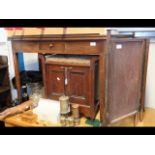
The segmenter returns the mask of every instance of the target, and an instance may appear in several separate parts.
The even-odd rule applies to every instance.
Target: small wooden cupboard
[[[92,119],[94,119],[95,118],[99,103],[98,100],[98,69],[98,58],[94,56],[86,56],[88,57],[82,56],[59,56],[55,57],[45,58],[45,79],[44,83],[45,87],[45,91],[46,97],[53,99],[58,100],[60,96],[64,95],[69,96],[70,100],[70,104],[75,103],[80,105],[80,111],[83,115]]]

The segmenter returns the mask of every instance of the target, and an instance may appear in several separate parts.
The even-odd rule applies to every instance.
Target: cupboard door
[[[64,95],[65,93],[65,83],[64,85],[65,77],[65,72],[63,67],[54,65],[47,65],[46,72],[47,70],[47,95],[49,98],[58,100],[60,96]]]
[[[88,105],[89,107],[89,90],[90,92],[89,85],[90,87],[89,80],[89,68],[85,67],[69,67],[68,69],[67,76],[68,82],[66,86],[67,95],[70,96],[70,102],[72,103],[76,103],[84,105]]]
[[[108,121],[112,123],[117,121],[128,116],[130,116],[134,114],[139,110],[140,104],[141,89],[142,81],[144,53],[143,46],[143,42],[114,42],[113,40],[112,44],[111,49],[108,55],[107,59],[107,80],[106,95],[107,101],[106,105],[107,111]]]

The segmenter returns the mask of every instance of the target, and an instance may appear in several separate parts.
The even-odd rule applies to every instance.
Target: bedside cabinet
[[[98,109],[98,83],[97,85],[98,79],[98,58],[95,56],[84,57],[82,56],[62,56],[57,57],[50,57],[45,59],[45,76],[44,80],[45,90],[46,97],[51,99],[58,100],[60,96],[64,95],[69,96],[70,100],[70,104],[75,103],[80,105],[80,111],[83,115],[92,119],[94,119],[96,115],[96,113]]]

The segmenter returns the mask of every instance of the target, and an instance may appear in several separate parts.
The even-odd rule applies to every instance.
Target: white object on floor
[[[60,105],[59,101],[52,100],[48,99],[43,99],[42,97],[39,101],[38,106],[34,109],[33,110],[34,113],[38,115],[38,119],[45,121],[49,121],[51,123],[58,123],[60,110]]]

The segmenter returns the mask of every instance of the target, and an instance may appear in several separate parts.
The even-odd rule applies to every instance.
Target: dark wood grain
[[[6,56],[0,56],[0,110],[4,110],[2,109],[12,106],[12,100],[11,89],[9,75],[8,61],[8,57]]]
[[[142,52],[142,43],[137,42],[129,43],[131,42],[122,43],[121,41],[122,47],[122,49],[116,49],[116,47],[118,43],[112,42],[112,50],[109,55],[109,63],[108,84],[108,96],[109,116],[109,122],[113,121],[118,118],[133,112],[139,110],[140,103],[140,99],[141,93],[140,95],[141,87],[142,75],[141,75],[143,67],[143,58],[144,52]]]
[[[105,78],[106,76],[105,84],[106,82],[105,93],[105,112],[103,117],[105,117],[104,121],[107,120],[107,123],[111,123],[116,122],[127,117],[133,116],[137,114],[141,108],[142,103],[140,98],[144,98],[144,92],[146,73],[146,68],[147,64],[146,59],[147,59],[147,55],[145,43],[146,43],[144,39],[138,40],[133,39],[129,38],[114,38],[114,39],[109,36],[108,44],[106,50],[106,74]]]
[[[143,119],[145,108],[145,103],[144,105],[145,97],[146,82],[147,73],[148,61],[149,50],[150,40],[146,39],[145,41],[144,39],[143,48],[144,52],[143,67],[142,73],[143,77],[142,75],[141,91],[141,96],[140,103],[141,101],[140,112],[140,118],[141,122]]]
[[[65,78],[65,73],[64,68],[60,67],[62,66],[52,65],[54,66],[50,65],[46,65],[46,76],[45,80],[46,78],[47,94],[48,98],[59,100],[59,97],[63,95],[65,95],[65,82],[64,84]]]
[[[50,63],[46,63],[46,67],[45,65],[46,71],[45,75],[46,77],[46,86],[47,92],[46,96],[49,98],[58,100],[60,96],[65,95],[69,96],[69,99],[71,104],[75,103],[80,105],[80,111],[84,116],[89,117],[93,119],[95,118],[98,108],[97,109],[98,106],[97,101],[98,103],[97,91],[95,92],[98,88],[97,82],[98,80],[95,74],[95,70],[97,75],[98,74],[97,67],[98,61],[97,57],[92,57],[90,60],[90,66],[81,66],[83,65],[78,66],[78,63],[73,65],[71,63],[67,65],[62,65],[58,64],[58,65]],[[67,79],[67,84],[66,82]]]

